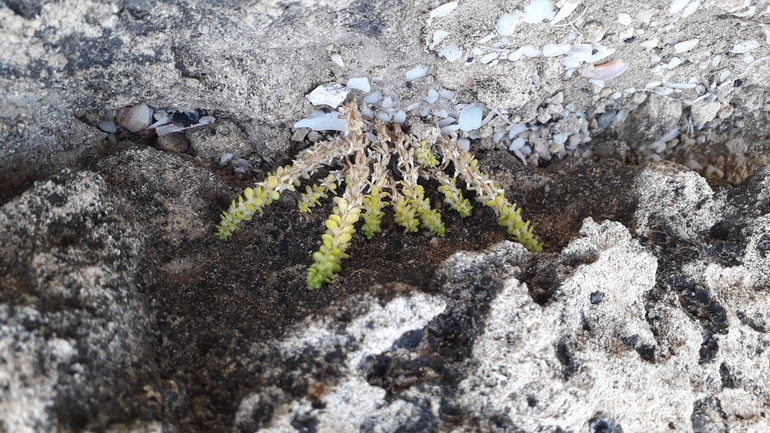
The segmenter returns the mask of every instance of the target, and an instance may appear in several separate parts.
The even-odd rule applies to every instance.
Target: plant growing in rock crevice
[[[534,235],[532,226],[521,218],[519,208],[507,201],[503,189],[478,169],[477,160],[453,140],[438,137],[435,143],[429,143],[404,132],[399,124],[386,124],[380,121],[369,122],[362,118],[352,100],[341,109],[347,124],[346,134],[333,140],[319,143],[304,152],[290,165],[280,167],[252,188],[247,188],[221,217],[216,233],[220,239],[227,240],[239,227],[240,222],[251,220],[255,213],[260,213],[286,190],[293,191],[301,185],[300,179],[310,179],[316,171],[325,166],[335,169],[322,182],[307,186],[299,201],[300,211],[308,212],[330,193],[336,194],[341,182],[345,183],[343,195],[332,198],[336,204],[330,217],[325,221],[326,229],[319,250],[313,254],[314,263],[308,268],[308,289],[319,289],[323,284],[331,282],[333,275],[341,270],[341,260],[349,256],[345,253],[355,232],[355,224],[363,217],[362,233],[369,239],[382,231],[380,226],[385,206],[393,206],[396,222],[408,232],[416,232],[422,227],[437,236],[444,236],[444,227],[439,211],[431,208],[429,199],[425,198],[423,186],[418,183],[419,178],[434,178],[441,184],[438,189],[444,196],[444,202],[465,217],[470,216],[472,207],[457,185],[458,178],[464,181],[467,189],[476,193],[476,200],[494,209],[500,225],[506,227],[508,234],[531,251],[539,252],[543,246]],[[391,168],[391,159],[395,155],[400,181]],[[454,169],[453,175],[446,174],[451,164]]]

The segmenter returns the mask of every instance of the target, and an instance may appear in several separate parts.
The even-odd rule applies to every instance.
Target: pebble
[[[159,136],[157,140],[157,147],[162,150],[178,153],[186,152],[189,146],[189,142],[184,134],[178,133],[166,134],[168,135]]]
[[[718,102],[712,102],[710,103],[697,103],[691,107],[691,112],[694,124],[697,126],[700,126],[714,119],[721,108],[721,104]]]
[[[112,121],[105,121],[107,120],[99,122],[99,128],[103,131],[109,133],[115,133],[117,132],[117,128],[114,122]]]
[[[731,116],[736,108],[731,104],[727,104],[726,106],[722,108],[717,112],[717,116],[721,119],[724,119]]]
[[[602,129],[604,129],[610,126],[612,121],[615,117],[618,111],[615,110],[607,110],[598,117],[597,122],[597,126]]]

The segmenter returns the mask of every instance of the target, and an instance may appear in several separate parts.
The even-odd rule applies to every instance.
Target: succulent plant
[[[467,190],[475,192],[476,200],[495,210],[499,225],[506,227],[508,234],[531,251],[540,252],[543,244],[533,234],[533,227],[521,218],[520,209],[505,198],[504,190],[480,170],[476,159],[451,139],[438,137],[435,143],[429,143],[403,131],[398,123],[389,124],[379,121],[370,122],[362,118],[353,100],[340,109],[347,123],[347,133],[333,140],[318,143],[301,154],[292,165],[280,167],[252,188],[247,188],[221,217],[216,233],[220,239],[228,240],[239,227],[240,222],[251,220],[255,213],[262,214],[264,208],[277,199],[284,190],[293,191],[302,185],[301,179],[310,179],[322,166],[333,169],[320,184],[306,185],[298,204],[301,212],[309,212],[329,193],[336,194],[342,181],[345,185],[343,195],[334,197],[335,205],[332,215],[325,221],[326,231],[322,236],[322,245],[313,255],[314,262],[308,270],[308,288],[312,290],[331,282],[333,275],[341,270],[341,260],[348,257],[345,252],[352,241],[356,223],[363,217],[362,233],[369,239],[380,232],[384,207],[393,206],[395,213],[395,222],[409,232],[426,229],[437,236],[444,236],[444,225],[438,210],[431,208],[430,201],[424,194],[424,187],[418,183],[419,178],[434,179],[441,183],[438,189],[444,196],[444,202],[464,217],[470,216],[472,207],[457,185],[457,179],[463,180]],[[396,158],[399,181],[390,164],[392,157]],[[452,175],[446,174],[451,166],[455,169]]]

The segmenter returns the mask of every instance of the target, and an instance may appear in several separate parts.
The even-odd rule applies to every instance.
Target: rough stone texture
[[[241,431],[498,431],[502,432],[769,431],[767,405],[770,400],[770,175],[767,138],[769,61],[747,64],[745,56],[727,52],[738,42],[756,38],[755,60],[769,55],[762,25],[728,15],[749,6],[751,1],[706,1],[687,19],[666,13],[671,3],[585,0],[586,12],[575,41],[615,47],[631,68],[601,89],[585,81],[577,70],[569,76],[558,59],[540,58],[480,63],[476,48],[486,54],[500,38],[484,41],[500,16],[522,6],[519,2],[461,0],[452,15],[428,20],[435,3],[400,1],[197,2],[6,0],[0,7],[0,401],[0,431],[208,432]],[[509,112],[512,122],[532,122],[542,157],[536,170],[490,140],[511,125],[497,116],[470,141],[482,166],[522,208],[545,243],[545,254],[533,255],[509,241],[488,207],[476,206],[469,220],[445,211],[446,237],[433,243],[422,235],[403,235],[387,216],[384,235],[369,241],[357,234],[342,270],[331,285],[318,292],[304,291],[305,273],[332,205],[327,202],[311,215],[296,216],[296,196],[287,194],[225,244],[211,236],[218,215],[240,191],[327,134],[290,127],[315,109],[304,96],[317,85],[364,76],[399,109],[422,103],[408,113],[407,126],[427,139],[438,136],[437,116],[418,117],[429,89],[455,92],[429,108],[455,115],[468,103]],[[201,108],[218,119],[213,124],[185,131],[188,150],[121,131],[111,137],[97,129],[101,110],[141,103],[180,110]],[[550,157],[549,128],[576,133],[588,124],[596,160]],[[694,127],[661,156],[679,162],[700,161],[699,174],[669,162],[650,164],[637,151],[678,125],[685,133],[692,113]],[[524,25],[514,38],[520,46],[567,39],[572,26]],[[707,89],[658,96],[644,85],[653,81],[688,82],[693,78]],[[617,13],[633,14],[646,7],[656,10],[649,25],[633,20],[637,36],[623,40]],[[224,152],[249,161],[252,168],[240,174],[219,161]],[[452,64],[436,54],[451,41],[465,52]],[[692,51],[675,54],[671,43],[697,36],[702,40]],[[416,66],[429,67],[426,77],[407,82],[403,74]],[[656,68],[655,55],[665,64],[678,55],[684,63],[672,69]],[[425,187],[432,204],[442,202],[433,184]],[[432,43],[436,29],[451,32],[444,41]],[[661,39],[654,49],[638,45],[648,37]],[[571,104],[571,115],[557,118]]]
[[[641,148],[648,145],[677,127],[682,114],[681,104],[677,101],[651,93],[619,128],[618,134],[619,138],[631,144],[632,147]]]
[[[393,394],[387,398],[359,384],[356,402],[360,409],[378,407],[366,417],[359,413],[343,431],[415,431],[433,428],[476,431],[585,431],[602,423],[627,431],[717,431],[724,429],[759,431],[770,428],[765,406],[770,378],[762,364],[768,362],[765,313],[768,309],[767,251],[726,243],[738,235],[755,239],[739,245],[754,245],[768,236],[767,217],[762,215],[745,228],[746,220],[723,220],[726,205],[698,175],[665,164],[640,171],[635,196],[640,197],[634,223],[642,241],[653,248],[643,248],[620,223],[584,221],[579,237],[558,255],[544,259],[552,270],[551,278],[541,268],[533,274],[532,258],[518,245],[503,243],[483,254],[456,254],[442,265],[433,284],[447,299],[446,309],[423,328],[393,339],[391,347],[355,368],[337,372],[343,377],[324,405],[288,404],[275,410],[277,432],[300,419],[324,431],[339,428],[325,420],[346,416],[332,402],[337,389],[353,387],[363,379]],[[686,260],[671,246],[661,249],[660,244],[690,243],[698,246],[707,237],[722,239]],[[766,186],[743,195],[768,206]],[[532,292],[546,287],[550,295],[536,303]],[[294,338],[284,341],[296,352]],[[661,226],[670,227],[666,234],[659,231]],[[767,173],[758,184],[767,183]]]
[[[125,219],[125,203],[111,193],[101,177],[89,172],[65,172],[37,185],[1,208],[0,215],[0,288],[0,348],[2,395],[0,403],[0,430],[11,432],[77,430],[87,427],[104,428],[119,423],[159,416],[165,393],[171,394],[168,384],[162,384],[152,363],[153,350],[150,345],[148,320],[134,281],[143,241],[137,226]]]
[[[567,164],[543,171],[512,170],[501,156],[480,162],[533,213],[552,252],[532,255],[491,227],[448,218],[448,235],[436,248],[420,237],[391,234],[369,243],[360,238],[338,282],[319,293],[302,290],[307,251],[314,249],[322,215],[303,222],[284,218],[294,205],[281,199],[259,222],[226,245],[211,237],[208,228],[222,202],[233,193],[200,159],[127,143],[94,163],[93,171],[66,172],[36,186],[3,206],[2,277],[2,341],[5,348],[3,418],[9,431],[105,430],[110,431],[285,431],[315,429],[319,431],[577,431],[610,429],[628,431],[762,431],[767,428],[768,352],[770,237],[770,170],[759,171],[741,185],[710,185],[697,174],[669,162],[629,169],[615,162]],[[599,173],[613,192],[591,207],[578,192],[590,189]],[[592,214],[613,221],[575,220]]]

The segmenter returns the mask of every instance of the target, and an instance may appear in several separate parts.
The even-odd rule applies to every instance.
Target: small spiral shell
[[[143,103],[133,107],[125,107],[117,110],[116,115],[116,122],[132,132],[138,132],[150,126],[152,111],[146,104]]]

